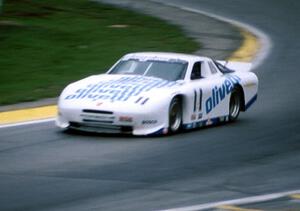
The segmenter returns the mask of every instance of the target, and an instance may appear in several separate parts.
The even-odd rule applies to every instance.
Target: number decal
[[[196,112],[197,100],[197,93],[195,89],[194,92],[194,110],[193,108],[194,112]]]
[[[202,89],[200,89],[199,92],[199,110],[201,113],[202,109],[202,98],[203,92],[202,94]]]

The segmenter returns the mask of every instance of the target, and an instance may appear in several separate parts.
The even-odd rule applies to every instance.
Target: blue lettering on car
[[[228,75],[220,87],[215,86],[212,90],[211,96],[206,100],[205,104],[206,108],[206,112],[207,114],[211,112],[222,100],[224,100],[227,95],[229,94],[237,83],[238,85],[241,80],[242,79],[235,75]]]
[[[83,88],[78,89],[72,94],[67,95],[64,100],[74,100],[89,99],[93,101],[100,100],[123,101],[127,101],[130,97],[139,95],[144,92],[147,92],[155,88],[173,87],[179,83],[172,81],[168,81],[160,79],[139,77],[123,77],[116,80],[105,81],[94,84],[90,84]]]

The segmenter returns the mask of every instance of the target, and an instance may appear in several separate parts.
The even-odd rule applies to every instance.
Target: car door
[[[208,90],[204,100],[205,106],[205,114],[207,119],[213,119],[217,117],[220,117],[225,116],[226,111],[227,107],[226,94],[223,89],[223,85],[225,78],[223,74],[219,71],[212,61],[208,60],[210,61],[206,61],[206,78],[208,86]]]
[[[223,87],[224,82],[225,78],[222,73],[218,72],[216,68],[212,67],[209,63],[209,61],[195,62],[191,74],[191,82],[193,90],[193,109],[191,117],[191,122],[198,122],[218,117],[225,116],[226,112],[228,106],[227,105],[229,101],[226,98],[226,92],[224,92]]]
[[[193,64],[193,65],[190,77],[190,90],[189,97],[190,101],[189,110],[189,122],[194,123],[193,127],[196,127],[195,123],[199,123],[203,120],[205,119],[205,108],[204,97],[208,95],[207,93],[210,89],[210,87],[207,87],[205,78],[202,75],[202,73],[203,61],[198,61]]]

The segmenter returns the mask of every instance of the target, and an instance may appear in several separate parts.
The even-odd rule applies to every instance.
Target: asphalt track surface
[[[231,199],[281,191],[300,189],[300,106],[299,72],[300,60],[300,26],[300,2],[296,0],[283,1],[279,0],[223,0],[221,5],[219,0],[187,0],[183,1],[169,0],[170,2],[204,10],[235,19],[259,28],[269,35],[273,44],[272,50],[268,58],[255,71],[260,79],[259,100],[252,109],[241,115],[237,123],[207,128],[162,138],[143,138],[83,135],[60,133],[51,122],[47,123],[0,129],[0,210],[155,210],[186,206],[214,201]]]

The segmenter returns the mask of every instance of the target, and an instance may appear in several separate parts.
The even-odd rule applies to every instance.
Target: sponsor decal
[[[191,117],[192,122],[194,120],[196,120],[196,114],[192,114]]]
[[[234,87],[234,85],[239,83],[241,80],[238,76],[234,75],[228,75],[220,87],[215,86],[212,90],[211,96],[206,100],[205,104],[206,108],[206,112],[207,114],[211,112],[222,100],[224,100],[227,95],[229,95]]]
[[[203,116],[203,114],[201,113],[198,114],[198,119],[201,119]]]
[[[143,119],[142,124],[155,124],[159,121],[155,120],[144,120]]]
[[[227,121],[229,120],[228,116],[220,116],[222,117],[218,117],[210,119],[199,121],[192,123],[187,124],[183,124],[183,128],[187,130],[197,128],[206,126],[215,125],[221,122]]]
[[[133,120],[133,118],[128,116],[120,116],[119,119],[120,122],[132,122]]]
[[[206,124],[208,126],[213,124],[213,121],[211,119],[207,119]]]
[[[140,95],[142,93],[147,92],[153,89],[157,88],[172,87],[179,84],[173,81],[168,81],[161,79],[151,78],[147,78],[140,76],[136,77],[123,77],[119,79],[115,80],[104,81],[93,84],[89,84],[82,88],[77,89],[74,93],[68,95],[63,99],[68,100],[80,100],[87,99],[92,101],[101,100],[109,100],[113,102],[116,101],[128,101],[131,97]],[[145,104],[149,99],[142,101],[142,104]]]

